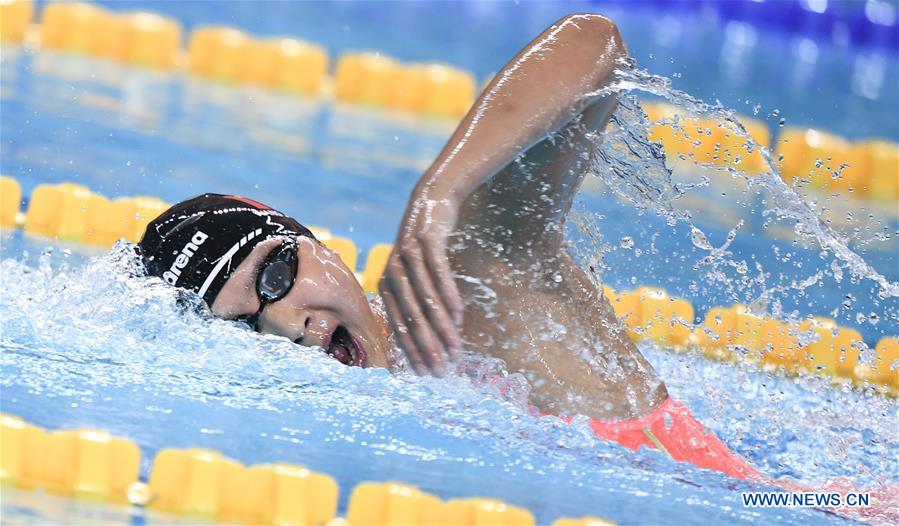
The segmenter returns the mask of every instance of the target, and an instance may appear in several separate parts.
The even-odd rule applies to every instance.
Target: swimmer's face
[[[354,274],[345,266],[336,253],[309,238],[299,237],[297,241],[298,266],[293,286],[283,298],[267,304],[259,317],[257,328],[260,332],[282,336],[304,346],[320,347],[344,364],[368,367],[388,367],[387,330],[383,318],[374,313]],[[259,244],[241,263],[225,284],[212,305],[212,311],[216,316],[226,319],[236,319],[253,315],[260,308],[260,299],[256,293],[257,272],[267,256],[281,245],[282,240],[272,239]]]

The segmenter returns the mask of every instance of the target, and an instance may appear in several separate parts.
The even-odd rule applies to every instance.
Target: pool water
[[[108,253],[5,232],[0,249],[0,376],[2,410],[48,428],[95,427],[135,440],[142,447],[145,477],[152,457],[161,447],[208,447],[248,464],[282,460],[333,475],[340,484],[343,511],[350,488],[364,480],[407,482],[442,497],[488,496],[530,509],[542,525],[560,516],[599,515],[622,523],[731,524],[758,523],[811,524],[851,522],[816,509],[772,510],[743,508],[739,491],[765,488],[674,462],[652,451],[633,452],[596,440],[580,418],[572,424],[528,414],[526,381],[512,376],[513,392],[502,394],[481,379],[487,374],[504,374],[501,363],[468,357],[458,375],[440,379],[344,367],[322,354],[277,338],[251,334],[238,324],[211,319],[176,304],[174,290],[155,280],[130,277],[135,264],[125,243]],[[106,196],[149,194],[173,202],[207,191],[247,195],[352,239],[363,251],[376,242],[391,242],[411,188],[450,134],[453,124],[292,97],[245,87],[228,87],[58,54],[3,50],[1,172],[20,181],[27,196],[39,182],[77,181]],[[689,298],[700,314],[712,306],[745,301],[786,319],[824,313],[860,330],[869,346],[882,336],[899,334],[899,303],[870,278],[858,277],[814,241],[768,225],[769,194],[734,183],[722,200],[721,186],[707,185],[642,206],[610,189],[601,173],[586,183],[569,236],[574,250],[584,262],[600,258],[603,280],[620,290],[643,284],[663,286],[675,295]],[[691,352],[675,353],[644,343],[640,346],[665,380],[668,390],[724,441],[764,473],[817,486],[841,477],[876,490],[899,480],[896,400],[807,378],[794,379],[758,370],[755,366],[711,362]],[[843,229],[852,248],[888,282],[899,282],[895,237],[876,234],[896,231],[896,217],[858,215]],[[4,492],[2,515],[38,523],[52,521],[58,502]],[[737,233],[721,268],[698,264],[709,252],[696,245],[695,227],[718,248],[732,229]],[[204,3],[189,3],[178,14],[191,24],[213,15]],[[896,135],[882,111],[870,121],[875,134]],[[673,221],[663,213],[668,205],[691,219]],[[684,185],[703,178],[701,169],[681,177]],[[640,19],[623,14],[622,28],[636,27]],[[214,15],[240,18],[237,6]],[[797,113],[823,114],[810,102]],[[345,7],[356,21],[364,7]],[[625,130],[638,125],[621,113]],[[278,34],[284,28],[247,27]],[[139,515],[125,520],[163,520]],[[541,17],[556,12],[543,4]]]
[[[208,446],[247,464],[288,460],[334,476],[345,489],[363,480],[402,480],[444,497],[483,495],[528,507],[542,524],[562,515],[596,514],[627,523],[748,523],[759,520],[790,524],[814,524],[837,519],[813,510],[746,510],[739,502],[739,491],[754,488],[751,484],[670,461],[654,452],[631,453],[619,446],[595,440],[583,421],[570,426],[557,419],[531,417],[524,402],[525,388],[504,397],[478,378],[500,366],[471,359],[462,375],[441,380],[346,367],[318,352],[306,351],[281,338],[256,336],[237,324],[203,317],[175,305],[173,289],[155,280],[130,278],[128,247],[89,261],[60,250],[38,255],[38,248],[26,242],[27,260],[4,259],[0,272],[4,284],[2,330],[3,410],[47,427],[98,427],[139,442],[147,460],[162,447]],[[643,346],[672,393],[733,448],[767,474],[817,484],[842,475],[865,487],[884,483],[897,471],[894,400],[831,388],[818,379],[795,380],[769,376],[751,368],[711,362],[691,354],[678,354]]]

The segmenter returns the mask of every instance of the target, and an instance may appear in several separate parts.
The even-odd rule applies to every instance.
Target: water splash
[[[749,154],[758,150],[763,157],[765,168],[761,174],[748,176],[730,165],[726,168],[703,166],[718,171],[725,170],[735,176],[742,176],[750,190],[767,192],[772,202],[763,212],[764,217],[792,221],[794,232],[801,238],[814,241],[822,249],[834,255],[855,278],[874,281],[879,288],[878,295],[880,299],[899,297],[899,282],[890,281],[851,248],[847,239],[833,229],[805,199],[784,182],[768,149],[755,142],[734,112],[717,103],[709,104],[673,88],[669,79],[638,69],[630,59],[623,59],[616,70],[616,80],[587,97],[598,97],[614,94],[619,97],[619,106],[612,118],[610,127],[597,144],[592,169],[612,191],[631,202],[639,211],[652,210],[666,218],[671,225],[683,220],[689,225],[695,247],[711,251],[706,238],[695,233],[700,230],[693,224],[691,213],[676,208],[675,203],[691,189],[691,185],[677,182],[667,164],[664,150],[660,144],[646,138],[651,122],[638,103],[635,93],[643,93],[660,97],[696,116],[711,117],[730,133],[746,141],[743,146]],[[676,118],[663,121],[689,138],[689,133]],[[709,182],[705,179],[698,184],[703,187]],[[739,164],[738,156],[733,162]]]

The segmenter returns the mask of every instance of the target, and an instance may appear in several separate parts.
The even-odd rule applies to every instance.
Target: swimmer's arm
[[[462,346],[459,330],[463,312],[463,303],[452,274],[447,256],[448,237],[456,225],[462,203],[480,186],[522,154],[575,118],[594,101],[589,94],[605,84],[614,70],[616,60],[627,53],[614,23],[599,15],[570,15],[546,30],[503,68],[480,96],[435,161],[415,187],[380,287],[387,312],[400,344],[417,373],[443,374],[446,360],[458,357]]]
[[[617,59],[626,56],[626,49],[615,25],[605,17],[590,14],[568,15],[545,31],[506,65],[487,86],[449,140],[444,149],[418,183],[413,197],[451,199],[459,205],[477,188],[521,154],[554,133],[577,116],[597,98],[590,95],[606,83],[614,70]]]

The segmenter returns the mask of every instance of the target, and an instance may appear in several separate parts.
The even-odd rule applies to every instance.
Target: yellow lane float
[[[782,178],[790,184],[798,183],[820,191],[835,192],[880,200],[896,200],[899,196],[899,145],[884,140],[866,140],[855,143],[821,130],[792,128],[784,130],[778,138],[776,156],[780,161]]]
[[[662,144],[670,159],[675,159],[683,155],[685,160],[721,166],[733,166],[752,175],[766,170],[763,155],[756,149],[751,149],[746,138],[739,135],[736,128],[713,119],[695,117],[674,106],[665,103],[647,102],[641,105],[652,123],[647,135],[649,139]],[[754,142],[763,147],[768,147],[770,143],[770,132],[764,123],[747,117],[739,117],[740,122]]]
[[[552,526],[615,526],[616,523],[607,520],[592,516],[587,516],[576,519],[570,518],[562,518],[558,519],[552,523]]]
[[[236,82],[240,80],[244,70],[251,41],[251,37],[240,30],[228,27],[201,27],[192,32],[188,45],[189,71],[195,75],[225,82]]]
[[[351,494],[346,520],[349,525],[400,524],[412,526],[430,524],[434,524],[440,517],[442,502],[436,497],[420,490],[413,486],[392,482],[384,483],[364,482],[357,485]]]
[[[352,270],[356,269],[358,254],[358,249],[352,240],[338,236],[329,236],[325,239],[320,239],[327,248],[336,252],[347,267]]]
[[[0,227],[7,228],[18,226],[18,218],[22,197],[21,188],[17,180],[4,176],[0,176]]]
[[[23,489],[42,488],[51,493],[79,498],[123,503],[127,501],[127,491],[130,485],[138,480],[140,460],[140,450],[134,442],[113,436],[103,431],[87,430],[75,430],[47,432],[14,416],[2,415],[0,422],[0,476],[4,484]]]
[[[891,389],[894,394],[899,394],[899,337],[883,337],[875,346],[876,355],[871,365],[858,365],[856,371],[856,378],[869,383],[881,385]]]
[[[43,8],[41,23],[41,46],[46,49],[77,53],[98,58],[114,60],[136,66],[167,70],[176,66],[180,50],[182,30],[180,24],[172,19],[146,12],[126,13],[111,12],[93,4],[78,2],[53,2]]]
[[[374,293],[378,292],[378,283],[386,268],[388,260],[393,248],[392,244],[376,244],[369,249],[363,273],[363,287],[366,293]]]
[[[24,39],[33,18],[34,12],[33,2],[30,0],[5,0],[0,2],[0,41],[16,43],[21,43]]]
[[[319,94],[327,83],[328,57],[324,48],[308,42],[290,38],[259,40],[235,28],[215,26],[198,28],[191,35],[188,48],[189,68],[192,74],[221,82],[236,83],[249,83],[309,95]]]
[[[206,520],[237,521],[252,524],[321,524],[336,516],[338,492],[337,482],[329,476],[316,473],[302,467],[282,464],[247,467],[214,451],[202,449],[183,450],[167,449],[160,452],[154,460],[149,482],[150,508]]]
[[[397,483],[379,483],[365,482],[357,485],[351,495],[346,522],[351,525],[392,524],[414,526],[439,525],[468,526],[484,526],[503,525],[530,526],[535,523],[533,516],[525,509],[509,505],[497,500],[477,498],[465,499],[453,499],[445,502],[413,486]]]
[[[879,139],[869,139],[853,143],[841,137],[821,130],[808,128],[786,128],[779,134],[772,157],[780,168],[782,178],[789,184],[797,183],[814,190],[886,201],[899,200],[899,144]],[[641,105],[652,123],[647,134],[648,138],[663,145],[669,158],[722,166],[732,166],[751,175],[763,172],[767,168],[760,151],[750,151],[746,140],[731,125],[707,118],[697,118],[672,105],[658,102],[645,102]],[[741,116],[739,120],[753,140],[760,146],[770,147],[772,135],[764,122]]]
[[[313,95],[321,93],[327,83],[329,60],[326,50],[315,44],[291,38],[282,38],[256,43],[256,68],[252,74],[246,73],[245,80],[291,92]]]
[[[517,526],[531,526],[535,524],[535,520],[532,514],[527,510],[506,504],[494,499],[473,498],[469,499],[455,499],[447,501],[443,506],[442,512],[444,519],[443,524],[448,525],[492,526],[496,525]]]
[[[865,169],[868,174],[865,180],[868,186],[868,196],[872,199],[880,201],[892,201],[899,200],[899,144],[882,140],[870,140],[857,143],[853,147],[859,151],[859,157],[865,160]]]
[[[85,186],[69,183],[62,183],[58,185],[41,184],[33,191],[25,217],[24,229],[27,234],[53,238],[68,242],[85,243],[108,247],[121,238],[134,242],[139,241],[148,223],[169,207],[167,203],[152,197],[121,198],[111,201],[104,197],[93,193]]]
[[[402,110],[440,117],[460,118],[467,112],[476,95],[476,83],[473,75],[463,70],[440,64],[403,64],[391,58],[378,53],[347,53],[339,59],[336,67],[334,95],[337,100]]]
[[[861,334],[853,329],[841,327],[832,319],[817,317],[800,323],[800,329],[806,331],[815,331],[817,339],[803,348],[804,356],[803,368],[808,372],[837,379],[848,380],[855,379],[855,370],[858,363],[859,350],[862,340]]]
[[[635,340],[649,339],[662,344],[678,347],[685,345],[690,337],[694,316],[693,306],[685,300],[671,297],[662,289],[647,287],[641,287],[633,291],[624,293],[616,293],[609,288],[605,291],[617,316],[628,326],[631,338]]]

